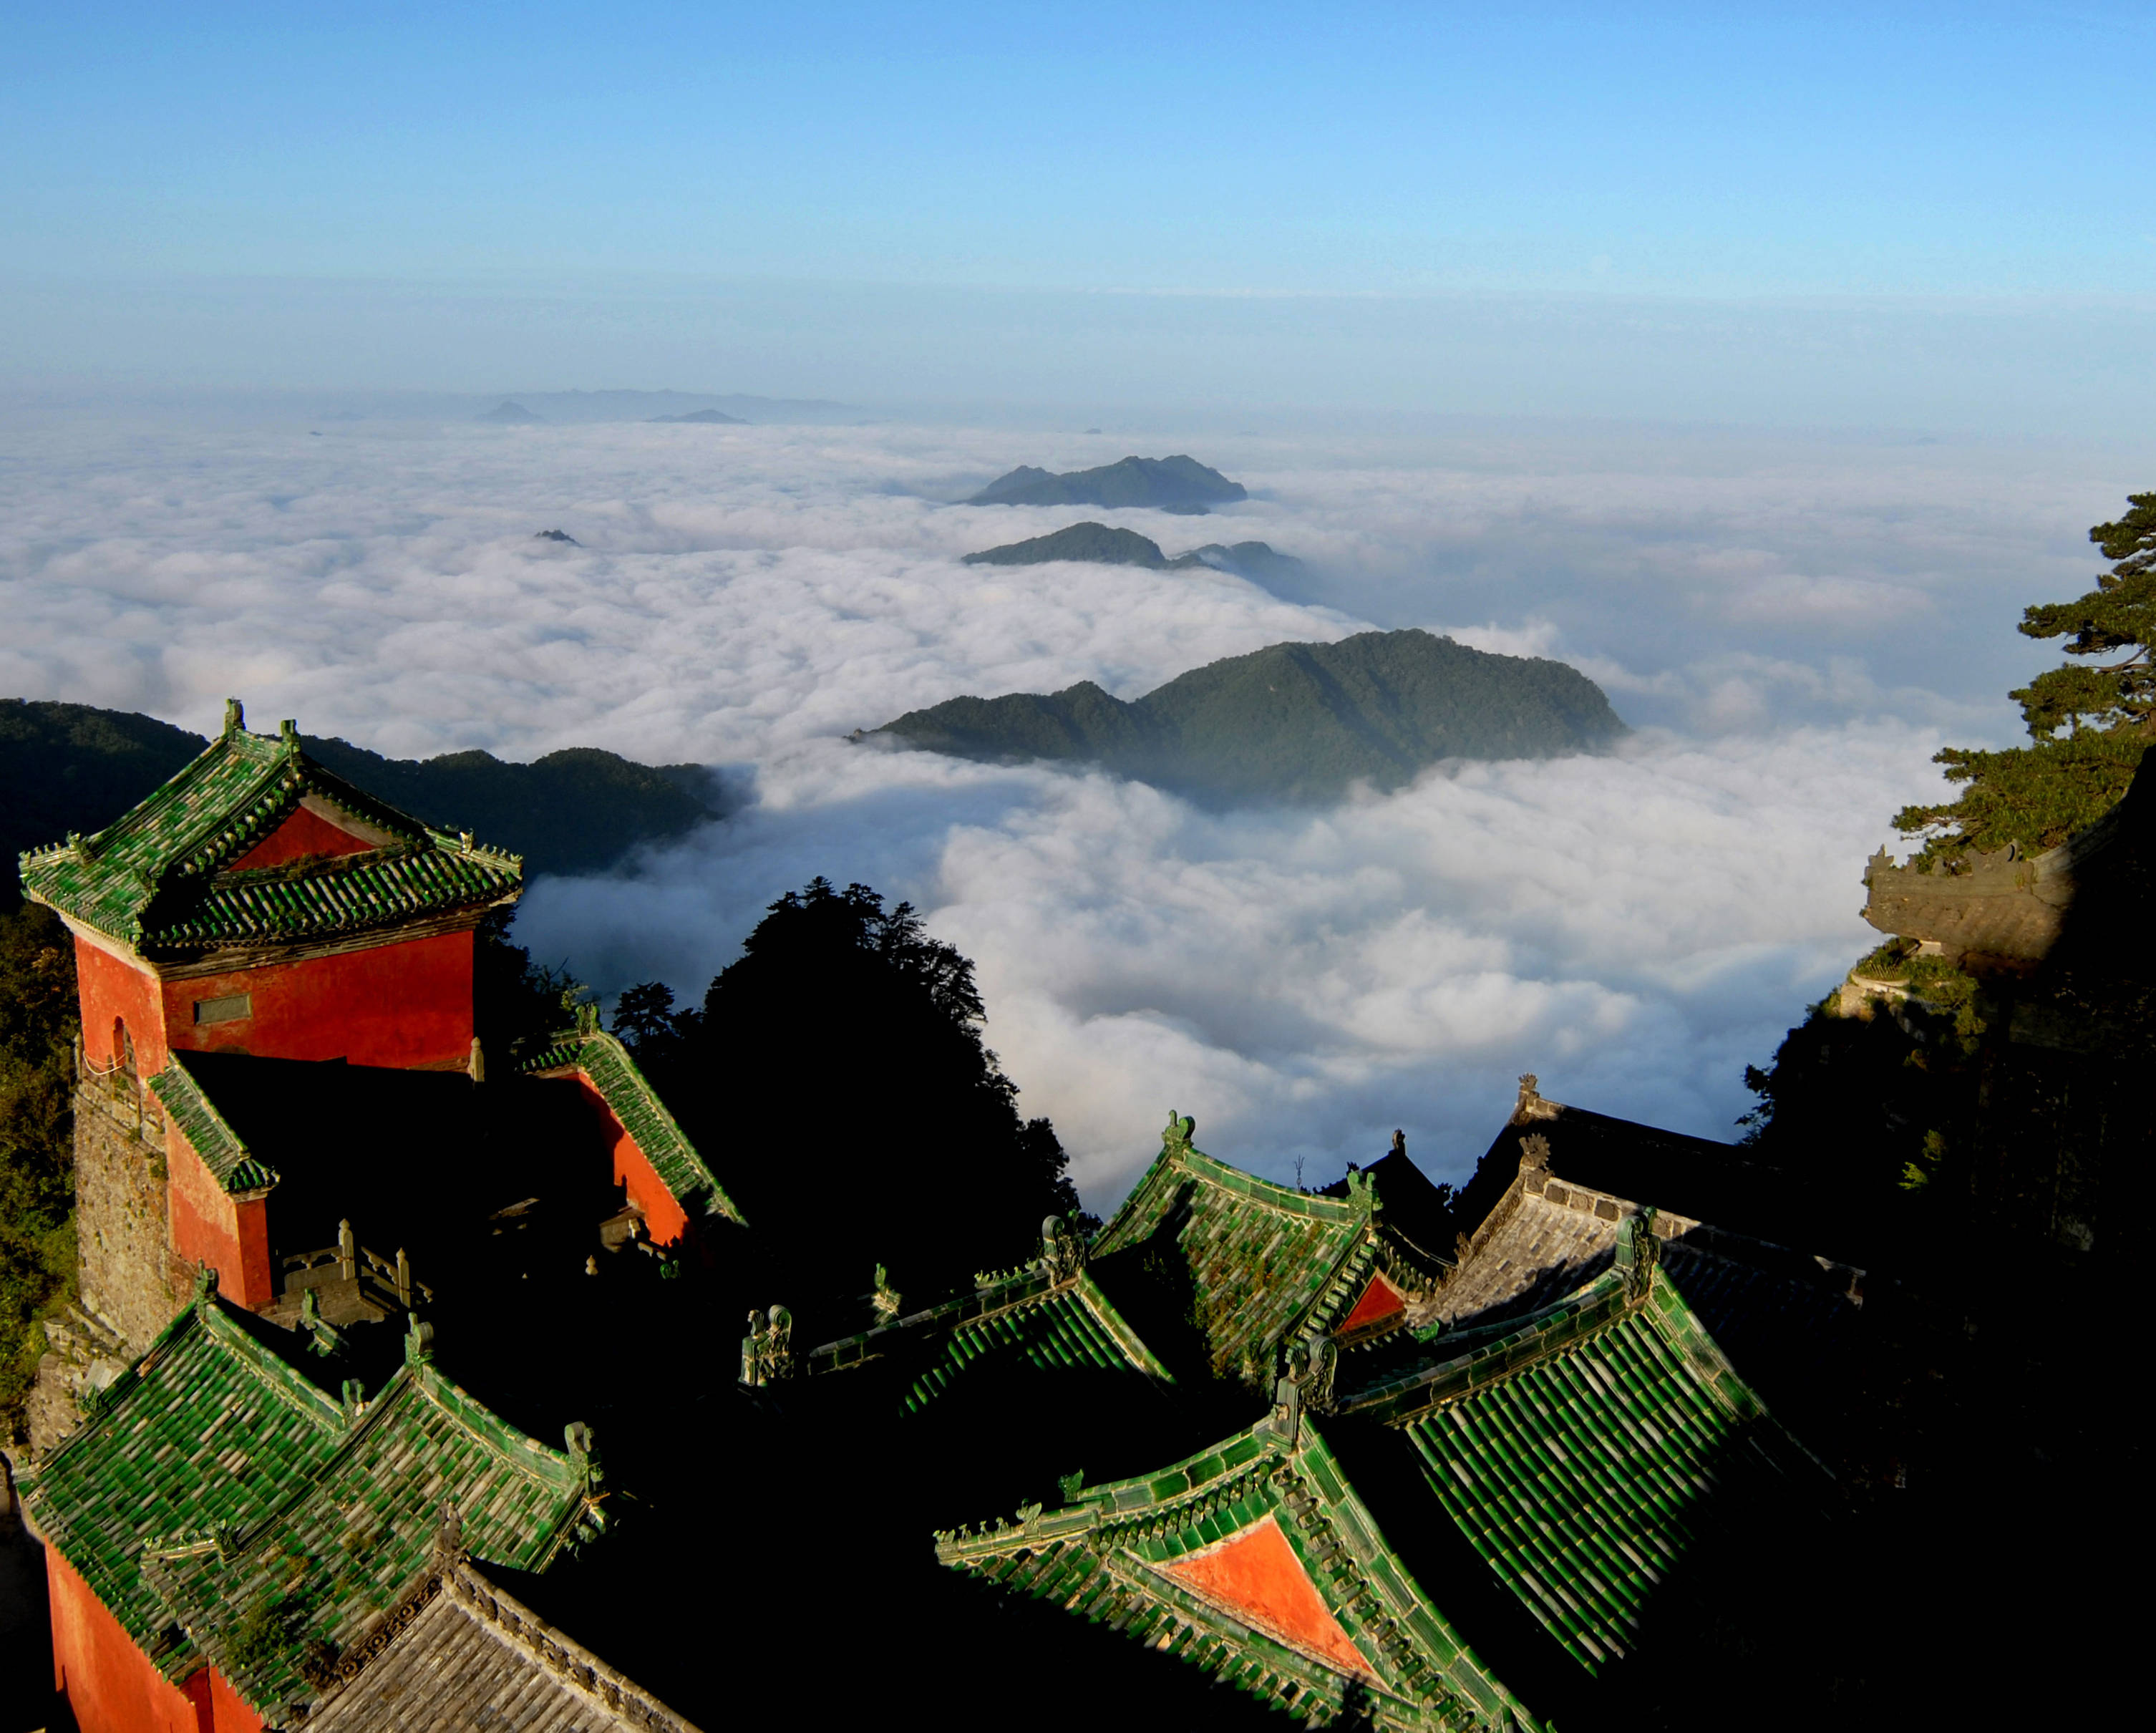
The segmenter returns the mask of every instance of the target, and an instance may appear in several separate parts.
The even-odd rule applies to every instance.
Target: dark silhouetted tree
[[[988,1268],[1009,1265],[1032,1254],[1045,1215],[1077,1208],[1064,1152],[1047,1119],[1021,1120],[1014,1086],[983,1039],[983,1007],[969,960],[927,934],[910,904],[886,909],[879,894],[858,883],[839,891],[822,878],[772,904],[737,960],[711,983],[701,1013],[676,1012],[665,987],[645,984],[621,996],[613,1024],[716,1163],[765,1247],[770,1269],[799,1288],[779,1297],[799,1309],[827,1295],[865,1294],[881,1263],[911,1309]]]

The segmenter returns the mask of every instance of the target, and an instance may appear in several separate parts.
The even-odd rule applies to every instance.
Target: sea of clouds
[[[1269,435],[933,427],[494,427],[440,421],[101,414],[0,424],[0,695],[68,698],[213,727],[223,698],[402,756],[475,746],[519,757],[575,743],[721,767],[741,803],[731,817],[606,879],[535,883],[518,936],[605,992],[656,977],[696,997],[773,897],[819,874],[906,899],[978,963],[994,1045],[1031,1112],[1053,1115],[1090,1203],[1109,1205],[1147,1160],[1170,1105],[1197,1115],[1201,1146],[1259,1172],[1318,1183],[1381,1151],[1396,1125],[1435,1177],[1461,1177],[1500,1126],[1521,1071],[1562,1100],[1725,1137],[1749,1101],[1740,1079],[1875,937],[1859,919],[1861,866],[1900,805],[1938,792],[1938,745],[2011,736],[2004,693],[2044,656],[2010,630],[2023,602],[2081,589],[2092,567],[2081,533],[2135,481],[2110,454],[2044,447],[1523,425]],[[1107,777],[968,764],[844,738],[953,694],[1052,690],[1085,678],[1132,697],[1192,666],[1284,639],[1334,638],[1370,626],[1424,625],[1487,649],[1569,659],[1601,682],[1635,733],[1605,757],[1439,767],[1395,794],[1358,793],[1335,807],[1216,813]],[[1064,468],[1188,449],[1250,485],[1252,500],[1208,518],[952,504],[1017,462]],[[1286,598],[1218,572],[963,567],[958,556],[1084,517],[1128,525],[1168,549],[1258,538],[1312,562],[1308,592]],[[803,1041],[874,1041],[837,1002]]]

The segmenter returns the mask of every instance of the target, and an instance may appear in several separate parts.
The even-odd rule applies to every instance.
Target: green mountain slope
[[[1168,561],[1168,569],[1186,569],[1200,566],[1239,576],[1291,599],[1298,599],[1309,589],[1312,575],[1308,566],[1299,558],[1276,551],[1263,541],[1251,541],[1228,546],[1209,544]]]
[[[1604,747],[1626,731],[1599,687],[1573,668],[1553,661],[1489,654],[1418,629],[1361,633],[1336,643],[1282,643],[1193,670],[1129,704],[1088,681],[1054,694],[960,698],[903,715],[875,731],[910,746],[993,761],[1040,760],[1090,764],[1187,793],[1222,800],[1319,800],[1337,796],[1359,778],[1394,788],[1444,757],[1502,759],[1558,756]]]
[[[1169,560],[1155,541],[1135,532],[1087,520],[1047,535],[968,554],[963,563],[1020,566],[1063,561],[1132,566],[1175,571],[1205,568],[1240,577],[1294,599],[1308,593],[1312,575],[1303,561],[1276,551],[1263,541],[1245,541],[1231,546],[1210,543]]]
[[[705,767],[690,765],[650,767],[594,748],[567,748],[529,764],[506,763],[480,751],[421,761],[392,761],[341,740],[306,737],[304,749],[326,767],[424,820],[474,831],[483,841],[525,854],[530,874],[605,870],[637,844],[681,834],[721,813],[722,800]],[[59,841],[71,832],[92,833],[122,814],[206,748],[204,738],[145,715],[57,702],[0,699],[0,910],[20,902],[15,862],[21,851]]]
[[[1059,474],[1022,465],[988,485],[966,503],[976,505],[1086,505],[1106,507],[1151,507],[1179,512],[1202,513],[1212,504],[1236,502],[1248,497],[1245,488],[1185,454],[1158,459],[1127,457],[1113,464]]]
[[[1067,561],[1162,568],[1168,564],[1158,546],[1150,539],[1130,531],[1087,520],[1041,536],[967,555],[962,563],[1017,566]]]

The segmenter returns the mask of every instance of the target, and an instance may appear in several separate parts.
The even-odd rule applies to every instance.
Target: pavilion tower
[[[461,1069],[474,1061],[473,933],[484,915],[520,895],[522,861],[400,813],[331,774],[305,756],[294,721],[271,736],[248,732],[236,700],[218,739],[173,778],[105,828],[21,857],[25,894],[56,910],[74,936],[82,1029],[76,1122],[78,1213],[84,1296],[139,1352],[185,1300],[191,1265],[216,1264],[229,1284],[239,1272],[274,1176],[244,1161],[218,1172],[167,1111],[182,1077],[157,1085],[179,1053],[222,1053],[413,1069]]]

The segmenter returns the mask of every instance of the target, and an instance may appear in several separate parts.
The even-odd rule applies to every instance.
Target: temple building
[[[295,732],[249,734],[237,707],[207,753],[105,832],[23,858],[24,883],[76,936],[85,1029],[76,1117],[83,1299],[42,1368],[20,1489],[48,1564],[56,1684],[84,1729],[691,1728],[768,1700],[809,1721],[987,1713],[1053,1725],[1215,1722],[1467,1730],[1728,1720],[1712,1654],[1810,1642],[1833,1558],[1832,1392],[1862,1334],[1865,1274],[1814,1248],[1735,1150],[1549,1101],[1530,1077],[1472,1182],[1450,1201],[1395,1146],[1320,1192],[1271,1183],[1199,1150],[1192,1119],[1171,1113],[1157,1159],[1097,1233],[1050,1217],[1029,1261],[940,1294],[807,1295],[734,1202],[748,1162],[792,1159],[813,1182],[816,1153],[704,1146],[589,1010],[517,1051],[485,1052],[474,1006],[474,934],[520,894],[517,859],[403,815],[310,762]]]

